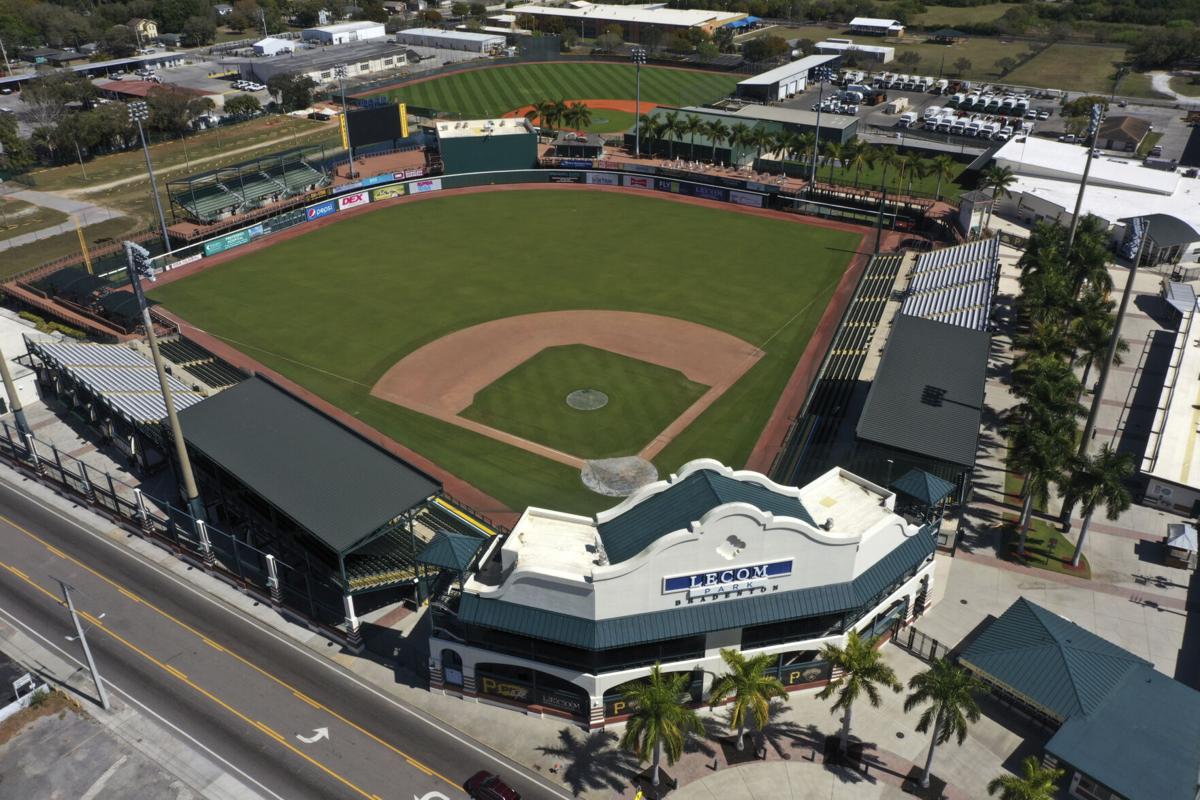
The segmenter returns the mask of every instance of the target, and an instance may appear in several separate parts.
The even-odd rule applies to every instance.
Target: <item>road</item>
[[[189,735],[265,798],[421,798],[434,791],[456,800],[465,796],[460,784],[480,768],[499,773],[527,799],[570,798],[504,758],[370,686],[332,662],[284,638],[223,603],[202,593],[99,533],[87,529],[0,480],[0,614],[70,651],[79,646],[64,639],[74,633],[56,579],[74,586],[73,600],[90,627],[87,637],[102,673],[113,688]]]

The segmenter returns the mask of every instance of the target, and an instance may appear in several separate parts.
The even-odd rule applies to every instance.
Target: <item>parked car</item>
[[[1038,111],[1037,118],[1039,120],[1046,120],[1050,118],[1051,114],[1050,110],[1043,109]]]
[[[1156,145],[1151,148],[1149,155],[1152,157],[1158,157],[1162,155],[1163,149],[1161,145]]]
[[[5,95],[11,95],[13,92],[13,88],[6,86],[1,88],[0,89],[0,94]]]
[[[521,800],[520,794],[506,784],[495,774],[485,771],[479,771],[464,783],[464,788],[470,797],[476,800]]]

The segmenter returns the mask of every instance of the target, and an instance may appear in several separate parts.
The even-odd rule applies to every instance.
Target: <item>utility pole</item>
[[[56,579],[60,583],[67,607],[71,616],[77,635],[82,647],[87,665],[90,671],[97,690],[98,697],[104,710],[108,711],[111,709],[110,702],[101,677],[98,672],[81,623],[70,593],[73,587],[60,579]]]
[[[829,68],[825,66],[817,66],[811,73],[818,83],[819,93],[818,98],[816,126],[814,132],[814,143],[808,191],[810,195],[815,187],[820,143],[821,107],[823,100],[823,86],[825,81],[830,79],[832,74]]]
[[[161,233],[165,249],[163,254],[170,254],[171,248],[160,199],[151,159],[143,127],[143,122],[148,119],[148,105],[143,101],[133,101],[128,104],[129,119],[136,124],[143,149],[154,202],[160,224]]]
[[[179,465],[189,511],[198,529],[204,525],[204,508],[200,499],[185,442],[182,432],[149,310],[139,279],[144,272],[148,278],[153,279],[149,252],[135,243],[126,241],[124,245],[130,282],[138,302],[156,370]],[[202,543],[208,538],[200,530],[199,537]],[[205,546],[206,562],[212,551]]]
[[[1087,137],[1088,141],[1085,153],[1085,163],[1082,178],[1077,196],[1074,212],[1069,231],[1067,249],[1067,258],[1070,258],[1080,218],[1083,200],[1087,185],[1099,126],[1103,113],[1103,108],[1099,103],[1092,106]]]
[[[632,59],[635,66],[636,78],[635,123],[635,158],[640,159],[640,74],[642,66],[646,63],[646,52],[644,48],[640,47],[635,47],[632,51]]]
[[[265,10],[260,7],[259,10],[260,19],[262,26],[264,38],[268,38],[269,36],[267,29],[267,26],[265,18]]]
[[[32,432],[27,422],[8,364],[2,352],[0,352],[0,372],[10,407],[13,413],[16,426],[22,437],[32,434]]]
[[[341,97],[342,113],[343,111],[342,124],[345,132],[346,142],[349,159],[349,176],[352,180],[355,177],[353,149],[350,134],[346,100],[344,86],[344,81],[348,74],[347,68],[345,64],[337,64],[334,69],[338,80]]]
[[[6,74],[11,75],[12,71],[5,46],[2,38],[0,38],[0,54],[3,58]]]
[[[1120,332],[1131,296],[1137,270],[1149,236],[1150,222],[1143,217],[1138,220],[1131,220],[1131,225],[1141,221],[1142,227],[1142,236],[1130,267],[1105,359],[1101,366],[1099,378],[1078,450],[1078,455],[1082,457],[1086,454],[1095,426],[1111,366],[1120,342]]]

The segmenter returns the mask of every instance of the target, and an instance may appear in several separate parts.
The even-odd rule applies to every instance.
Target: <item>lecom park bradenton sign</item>
[[[689,599],[734,593],[757,589],[765,589],[769,579],[790,575],[792,571],[792,559],[726,568],[677,576],[665,577],[663,581],[663,593],[687,592]]]

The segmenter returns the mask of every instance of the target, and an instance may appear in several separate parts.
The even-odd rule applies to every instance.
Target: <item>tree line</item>
[[[681,757],[690,736],[705,736],[705,728],[696,711],[689,706],[690,673],[664,673],[657,663],[647,678],[636,680],[619,687],[632,711],[618,745],[642,762],[651,762],[651,784],[658,786],[663,755],[671,766]],[[929,787],[936,748],[954,739],[960,746],[965,740],[970,725],[982,717],[977,698],[987,692],[987,686],[964,669],[943,658],[909,680],[904,707],[905,714],[922,708],[915,730],[931,736],[920,783]],[[818,657],[829,665],[833,676],[816,696],[824,701],[832,698],[831,713],[841,715],[839,742],[842,753],[847,752],[853,711],[857,702],[864,699],[873,707],[881,706],[883,689],[901,693],[902,685],[878,648],[881,639],[850,631],[844,646],[825,644]],[[769,672],[779,656],[770,654],[748,657],[734,648],[720,650],[727,672],[716,678],[708,694],[709,710],[728,703],[730,729],[736,732],[736,747],[742,751],[747,730],[761,731],[771,720],[771,701],[787,697],[786,686]],[[988,794],[1004,800],[1053,800],[1063,770],[1043,768],[1033,755],[1024,760],[1021,775],[1004,774],[989,781]]]

